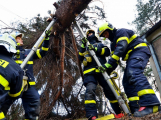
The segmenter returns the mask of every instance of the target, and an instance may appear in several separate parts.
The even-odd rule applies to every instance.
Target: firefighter
[[[37,120],[39,115],[40,109],[40,97],[37,90],[36,91],[35,84],[35,79],[33,73],[33,60],[36,59],[40,59],[45,56],[48,50],[49,44],[49,39],[50,31],[46,31],[45,33],[46,33],[44,41],[43,41],[41,49],[37,49],[37,50],[33,56],[30,59],[27,63],[28,64],[24,67],[25,73],[28,78],[28,90],[24,92],[21,98],[22,98],[22,102],[25,112],[25,120]],[[23,39],[24,34],[18,32],[14,32],[10,34],[12,37],[16,39],[17,45],[17,52],[15,56],[14,57],[15,62],[20,65],[27,56],[31,50],[32,49],[24,49],[23,46],[23,42],[22,37]],[[9,107],[8,104],[4,104],[6,105],[3,105],[3,110],[5,114],[6,114]]]
[[[129,100],[129,104],[131,111],[134,115],[136,117],[141,117],[146,115],[152,113],[156,112],[160,110],[160,103],[154,91],[150,85],[147,79],[144,75],[143,73],[149,59],[151,55],[146,43],[138,36],[131,30],[122,28],[123,29],[117,29],[107,22],[107,23],[102,24],[98,29],[98,33],[100,37],[104,37],[109,39],[111,42],[111,53],[112,55],[108,62],[104,64],[102,64],[102,66],[98,68],[101,72],[103,72],[108,69],[113,67],[114,64],[119,61],[121,57],[123,61],[126,61],[126,67],[124,71],[123,82],[124,89],[127,96]]]
[[[89,50],[94,50],[96,54],[96,55],[101,63],[101,64],[105,64],[106,63],[106,59],[105,57],[110,55],[110,51],[108,47],[101,43],[95,35],[95,31],[93,30],[88,30],[86,34],[87,39],[85,38],[82,39],[82,43],[81,48],[79,52],[79,57],[80,61],[82,61],[84,66],[83,71],[84,77],[84,81],[83,83],[86,88],[85,97],[85,103],[86,117],[90,120],[95,120],[98,116],[97,117],[96,99],[95,93],[96,87],[98,83],[102,86],[105,96],[110,100],[111,104],[112,107],[116,114],[119,114],[114,116],[117,118],[122,117],[121,110],[118,104],[118,102],[116,103],[115,97],[108,85],[103,76],[102,73],[101,74],[97,68],[96,70],[97,65],[95,61],[89,53]],[[90,44],[87,48],[86,46],[86,42],[89,41]]]
[[[17,99],[17,98],[21,96],[23,89],[22,85],[23,83],[23,71],[20,67],[20,66],[16,64],[14,60],[12,58],[13,54],[16,53],[16,40],[8,34],[6,33],[4,34],[0,34],[0,120],[8,120],[5,117],[4,113],[2,112],[1,105],[8,102],[9,101],[13,101]]]

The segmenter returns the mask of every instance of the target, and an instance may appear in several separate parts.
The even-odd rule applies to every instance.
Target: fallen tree
[[[83,77],[82,69],[79,61],[78,58],[77,46],[75,40],[71,26],[72,22],[74,22],[77,15],[81,13],[87,6],[90,2],[92,0],[64,0],[59,3],[54,3],[53,5],[55,6],[56,10],[56,11],[48,21],[49,21],[54,18],[56,18],[56,22],[53,26],[52,33],[54,36],[49,39],[52,39],[51,46],[49,50],[50,57],[47,58],[46,61],[51,62],[52,58],[50,59],[49,59],[53,53],[53,57],[55,57],[58,59],[57,60],[48,66],[47,66],[50,71],[48,77],[49,75],[49,77],[46,84],[47,84],[46,87],[41,96],[41,103],[40,120],[43,120],[47,118],[51,112],[53,108],[53,107],[58,99],[58,98],[63,97],[62,94],[62,88],[65,88],[65,86],[71,85],[73,82],[72,83],[68,81],[64,81],[64,77],[68,78],[66,76],[67,74],[69,78],[70,77],[69,74],[65,73],[64,72],[64,55],[67,54],[69,57],[70,55],[66,53],[65,49],[66,38],[67,39],[71,39],[72,41],[72,45],[75,52],[73,53],[76,57],[76,61],[78,64],[81,76]],[[64,37],[67,36],[65,32],[67,32],[70,38]],[[55,79],[60,79],[59,81]],[[59,74],[57,74],[58,72],[59,70]],[[51,95],[48,94],[51,93]]]

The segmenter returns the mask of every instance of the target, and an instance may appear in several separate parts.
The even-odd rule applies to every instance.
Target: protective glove
[[[96,52],[97,51],[97,47],[95,47],[91,44],[87,46],[89,47],[86,49],[90,50],[94,50]]]
[[[86,44],[88,41],[85,37],[83,38],[82,39],[82,43],[81,47],[84,48],[85,48]]]
[[[51,31],[50,30],[46,30],[45,33],[45,39],[49,39],[49,37],[51,33]]]
[[[103,73],[104,72],[108,69],[113,68],[111,67],[113,66],[108,63],[107,63],[103,65],[99,67],[98,66],[98,70]]]

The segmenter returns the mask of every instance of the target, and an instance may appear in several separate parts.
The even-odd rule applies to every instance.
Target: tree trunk
[[[54,3],[54,5],[57,9],[55,13],[54,17],[56,17],[58,24],[54,24],[53,29],[55,30],[53,31],[63,32],[65,29],[70,27],[72,22],[74,21],[76,16],[79,14],[86,8],[90,1],[93,1],[91,0],[62,0],[62,1],[58,7],[58,4]]]

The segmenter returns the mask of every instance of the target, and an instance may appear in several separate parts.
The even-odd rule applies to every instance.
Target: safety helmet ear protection
[[[4,33],[6,34],[0,34],[0,46],[2,46],[10,53],[16,53],[16,44],[17,46],[16,41],[12,36],[8,35],[10,34]]]
[[[22,39],[24,36],[24,34],[19,32],[13,32],[10,34],[16,41],[16,37],[20,36]]]
[[[113,31],[114,29],[113,25],[107,22],[103,24],[98,28],[98,34],[100,37],[104,37],[102,36],[105,31],[108,30]]]
[[[87,38],[88,36],[89,33],[93,33],[95,36],[95,31],[91,29],[89,29],[88,31],[87,29],[86,36]]]

